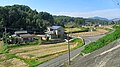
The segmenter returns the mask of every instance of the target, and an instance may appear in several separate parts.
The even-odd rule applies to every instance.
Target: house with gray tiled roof
[[[33,35],[30,34],[26,31],[15,31],[13,35],[10,36],[16,39],[12,40],[14,41],[14,43],[20,42],[18,43],[20,43],[33,41]],[[17,42],[16,41],[17,38]]]

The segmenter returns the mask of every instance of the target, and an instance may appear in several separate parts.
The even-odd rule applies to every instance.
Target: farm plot
[[[11,58],[13,59],[6,60],[2,62],[0,62],[0,67],[27,67],[29,66],[25,63],[23,62],[25,61],[20,61],[22,60],[15,58]]]
[[[88,36],[97,35],[104,34],[110,31],[102,29],[96,29],[96,31],[88,32],[82,32],[71,34],[71,36]]]
[[[65,28],[65,32],[68,32],[66,33],[70,32],[81,31],[81,29],[79,28]]]
[[[74,28],[65,28],[65,32],[68,33],[74,33],[82,31],[88,31],[89,28],[81,27],[76,27]]]
[[[33,46],[35,45],[32,46],[29,46],[25,47],[27,46],[20,48],[14,48],[10,49],[10,51],[9,52],[13,54],[16,53],[21,53],[31,51],[35,50],[39,50],[52,47],[60,46],[67,43],[65,43],[64,41],[64,43],[54,44],[44,45],[46,44],[38,45]]]
[[[26,47],[18,48],[12,49],[11,48],[10,53],[15,53],[16,55],[17,56],[18,56],[22,58],[27,58],[27,59],[39,57],[47,55],[59,53],[67,50],[67,45],[65,44],[68,44],[64,42],[64,43],[53,44],[49,45],[51,44],[47,45],[41,45]],[[71,48],[73,48],[77,46],[78,45],[71,45]]]
[[[36,66],[34,65],[40,64],[52,59],[57,57],[67,52],[68,48],[67,47],[67,43],[65,42],[61,42],[63,43],[48,44],[35,45],[29,46],[24,46],[15,48],[11,48],[9,49],[9,53],[14,55],[19,58],[19,59],[24,60],[25,64],[26,63],[30,66]],[[83,43],[82,39],[78,39],[80,38],[76,39],[75,41],[71,41],[70,44],[70,48],[73,49],[77,48],[80,44],[81,47],[83,44]]]

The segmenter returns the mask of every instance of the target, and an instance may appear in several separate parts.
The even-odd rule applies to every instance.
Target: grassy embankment
[[[2,55],[6,57],[4,59],[4,57],[0,59],[0,64],[4,66],[5,65],[10,66],[6,63],[10,62],[8,63],[12,64],[10,65],[13,66],[15,65],[11,63],[13,61],[9,62],[9,60],[13,59],[16,61],[21,62],[18,64],[17,65],[21,64],[22,66],[23,67],[32,67],[36,65],[41,64],[52,59],[57,57],[67,52],[67,43],[65,42],[63,43],[52,44],[46,45],[32,45],[32,43],[29,47],[29,45],[25,45],[24,47],[24,45],[20,46],[21,45],[17,46],[15,46],[11,47],[13,46],[8,47],[9,50],[5,53],[0,54],[1,57]],[[73,40],[70,42],[71,47],[70,47],[72,50],[76,48],[80,47],[84,45],[83,42],[83,40],[78,38]],[[16,60],[16,59],[20,59],[18,60],[20,61]],[[13,58],[17,58],[15,59]],[[23,64],[25,65],[22,65]]]
[[[95,42],[91,42],[90,44],[85,46],[84,50],[82,50],[82,53],[86,53],[84,54],[90,53],[100,48],[101,48],[106,45],[120,38],[120,26],[114,26],[115,30],[116,29],[113,33],[109,34],[108,34],[105,36],[99,39]]]

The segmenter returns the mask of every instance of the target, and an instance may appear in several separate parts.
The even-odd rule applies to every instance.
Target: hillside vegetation
[[[105,36],[101,38],[95,42],[91,42],[91,43],[85,46],[84,50],[81,51],[86,54],[89,53],[90,53],[100,48],[101,48],[106,45],[120,38],[120,26],[114,26],[115,30],[116,29],[113,33],[109,34],[108,34]]]
[[[11,6],[3,6],[5,7],[0,6],[0,26],[1,34],[4,30],[4,26],[5,27],[7,28],[7,32],[12,33],[14,32],[12,31],[18,30],[22,30],[20,29],[27,30],[30,32],[32,31],[41,32],[44,30],[45,30],[46,27],[54,24],[54,20],[52,16],[53,15],[48,14],[50,13],[44,12],[37,12],[36,10],[32,10],[30,7],[23,5],[13,5]]]

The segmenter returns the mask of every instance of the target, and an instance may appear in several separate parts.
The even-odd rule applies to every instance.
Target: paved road
[[[68,56],[68,52],[67,54],[65,54],[56,58],[51,60],[47,62],[37,66],[38,67],[59,67],[57,66],[63,63],[63,62],[67,60]],[[83,40],[84,38],[85,44],[86,45],[91,42],[95,41],[100,38],[104,36],[105,35],[99,35],[95,36],[82,36]],[[71,51],[71,58],[72,58],[79,54],[80,52],[84,47],[85,46],[81,47],[75,50]]]
[[[80,56],[73,60],[75,60],[74,63],[69,67],[120,67],[120,39],[118,40],[117,40],[113,42],[108,45],[104,46],[106,47],[100,48],[100,49],[93,52],[87,56],[83,57],[84,56]]]
[[[81,36],[84,40],[86,45],[91,42],[93,42],[104,36],[105,35],[98,35],[94,36]]]
[[[102,37],[106,35],[96,35],[94,36],[81,36],[84,40],[85,41],[85,45],[79,48],[72,51],[71,51],[70,55],[71,53],[71,58],[73,59],[73,58],[75,59],[76,62],[76,58],[77,59],[80,57],[75,58],[74,57],[75,57],[77,56],[84,47],[86,45],[90,43],[91,42],[93,42]],[[67,53],[63,55],[49,61],[37,66],[38,67],[58,67],[66,61],[68,60],[68,53]],[[106,34],[109,34],[115,31],[113,28],[113,31],[109,33]],[[72,60],[73,62],[75,60]]]

